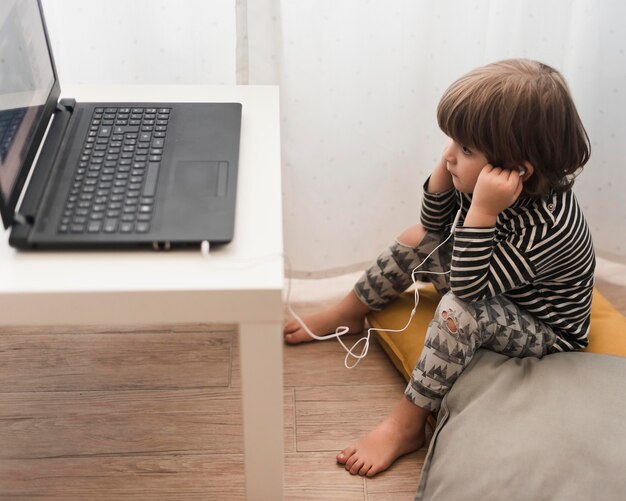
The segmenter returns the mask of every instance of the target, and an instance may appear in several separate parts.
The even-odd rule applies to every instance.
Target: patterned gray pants
[[[380,310],[412,284],[411,273],[431,252],[436,251],[415,272],[415,280],[432,282],[442,296],[435,315],[429,326],[422,351],[404,395],[417,406],[433,411],[439,410],[441,400],[470,361],[478,348],[484,348],[513,357],[523,357],[532,356],[540,358],[551,351],[556,335],[552,329],[504,296],[498,296],[475,302],[466,302],[459,299],[450,291],[448,274],[433,274],[425,272],[448,272],[451,260],[452,238],[435,250],[448,235],[428,233],[415,249],[397,242],[379,256],[374,265],[368,269],[356,283],[354,291],[359,299],[371,309]]]

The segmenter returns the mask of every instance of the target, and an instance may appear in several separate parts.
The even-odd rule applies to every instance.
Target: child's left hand
[[[505,169],[486,164],[479,175],[473,192],[472,201],[473,208],[482,214],[489,215],[496,217],[504,210],[512,205],[518,199],[522,192],[523,188],[523,182],[522,175],[517,170]]]

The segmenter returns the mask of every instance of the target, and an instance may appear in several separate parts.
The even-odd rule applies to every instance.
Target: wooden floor
[[[7,329],[0,331],[0,499],[174,499],[231,500],[244,499],[241,410],[237,336],[233,326],[161,326],[138,329]],[[412,500],[426,449],[402,458],[388,471],[370,480],[352,476],[334,462],[336,452],[362,435],[384,416],[401,395],[405,384],[375,342],[368,356],[355,370],[344,369],[342,349],[334,341],[285,348],[285,498],[293,500]],[[597,286],[626,314],[626,287],[600,279]],[[298,302],[299,312],[317,309],[323,301]]]

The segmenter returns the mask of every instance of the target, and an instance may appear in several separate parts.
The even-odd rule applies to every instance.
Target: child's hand
[[[449,190],[454,186],[450,172],[447,169],[447,163],[445,156],[447,150],[452,140],[450,140],[445,149],[440,159],[432,173],[426,190],[431,193],[442,193]]]
[[[505,169],[486,164],[479,175],[473,192],[471,208],[474,212],[494,219],[504,210],[512,205],[519,197],[523,189],[522,175],[516,170]]]

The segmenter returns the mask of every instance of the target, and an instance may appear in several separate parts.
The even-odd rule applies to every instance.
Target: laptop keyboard
[[[58,229],[58,233],[80,234],[145,233],[150,230],[155,202],[156,187],[171,108],[100,107],[95,108],[88,133]]]

